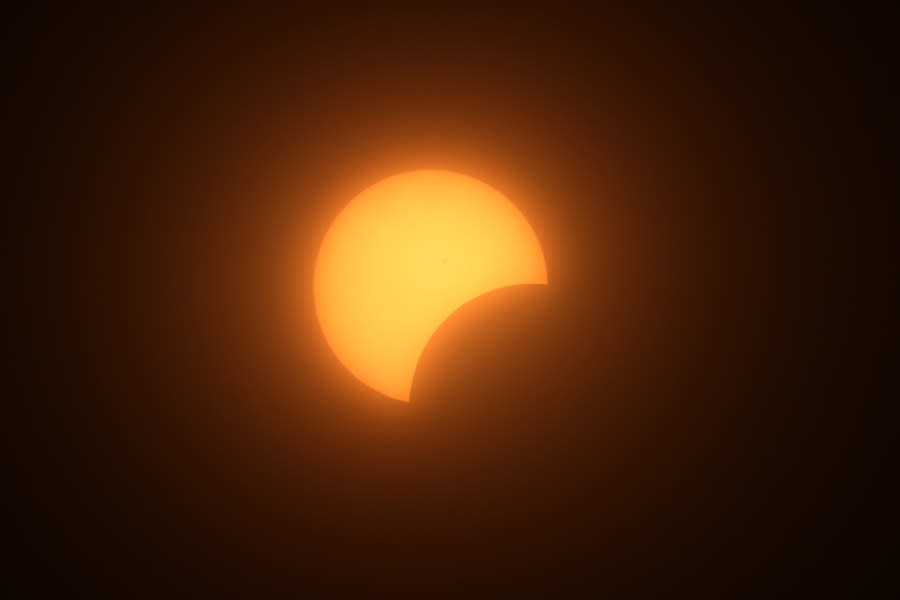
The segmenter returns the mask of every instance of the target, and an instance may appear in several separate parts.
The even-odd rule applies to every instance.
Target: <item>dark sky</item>
[[[860,516],[873,510],[876,442],[861,447],[853,406],[865,387],[839,368],[867,322],[856,308],[855,266],[842,248],[859,233],[851,199],[861,191],[843,155],[872,118],[865,93],[877,66],[858,57],[876,35],[844,14],[622,14],[378,13],[213,16],[200,12],[165,15],[18,15],[9,21],[25,40],[14,56],[16,125],[35,227],[23,264],[39,278],[41,327],[23,347],[41,366],[31,379],[25,451],[14,452],[27,508],[12,521],[24,535],[19,557],[45,583],[87,581],[127,590],[206,586],[299,591],[387,585],[430,593],[480,580],[511,589],[543,583],[577,586],[590,579],[606,591],[744,590],[781,579],[828,584],[846,570],[848,548],[865,548]],[[313,260],[329,221],[356,192],[385,176],[414,168],[446,168],[475,176],[504,191],[526,215],[544,246],[551,285],[500,290],[466,305],[437,332],[421,361],[409,406],[379,396],[348,375],[329,352],[314,320],[311,290]]]

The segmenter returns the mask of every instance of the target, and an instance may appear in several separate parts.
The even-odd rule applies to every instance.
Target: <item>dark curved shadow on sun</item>
[[[558,355],[561,333],[554,326],[553,291],[548,285],[515,285],[494,290],[477,297],[459,308],[434,332],[419,359],[411,391],[411,404],[417,411],[448,416],[448,411],[458,414],[475,410],[482,417],[498,411],[505,412],[502,400],[525,390],[521,385],[531,379],[530,396],[538,395],[548,382],[553,370],[552,359]],[[480,401],[466,401],[477,396]]]
[[[522,285],[494,290],[462,306],[435,332],[421,356],[412,388],[409,416],[414,422],[409,463],[415,474],[416,515],[426,522],[433,538],[465,546],[493,535],[508,537],[517,533],[578,538],[589,514],[594,526],[609,535],[653,535],[648,514],[666,514],[661,506],[649,511],[643,502],[668,498],[674,482],[690,476],[696,438],[702,438],[703,429],[687,427],[691,396],[671,382],[679,371],[649,345],[626,342],[612,321],[603,330],[586,327],[582,311],[574,310],[571,292],[568,296],[550,286]],[[478,532],[479,539],[460,539],[460,531]],[[665,510],[679,511],[677,503]]]
[[[570,487],[578,478],[573,469],[581,462],[576,456],[585,432],[578,405],[585,397],[577,392],[581,382],[572,374],[580,355],[559,298],[551,287],[542,285],[519,285],[491,291],[460,307],[435,333],[420,358],[412,389],[410,410],[422,438],[418,450],[429,466],[427,487],[437,494],[441,505],[450,504],[485,519],[515,519],[516,512],[531,519],[558,498],[562,489]]]

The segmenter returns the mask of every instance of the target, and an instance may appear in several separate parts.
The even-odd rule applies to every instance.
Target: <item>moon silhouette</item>
[[[316,313],[327,343],[343,365],[359,380],[382,394],[408,402],[417,362],[432,335],[455,310],[480,295],[506,286],[547,283],[547,270],[541,246],[531,226],[513,203],[492,186],[468,176],[444,170],[418,170],[391,176],[361,191],[335,218],[323,239],[315,265],[314,294]]]

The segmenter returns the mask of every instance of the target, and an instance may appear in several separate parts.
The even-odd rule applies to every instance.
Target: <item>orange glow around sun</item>
[[[482,294],[501,287],[520,284],[547,284],[547,275],[543,253],[534,232],[517,208],[499,191],[476,179],[449,171],[421,170],[394,175],[365,189],[346,206],[330,226],[320,248],[315,267],[314,296],[317,315],[328,345],[351,373],[367,385],[392,398],[408,401],[417,363],[432,334],[459,307]]]

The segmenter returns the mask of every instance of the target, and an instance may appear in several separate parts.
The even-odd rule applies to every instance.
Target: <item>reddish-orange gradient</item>
[[[534,232],[519,210],[498,190],[472,177],[441,170],[418,170],[389,177],[365,189],[342,210],[330,227],[322,243],[315,266],[314,291],[316,312],[327,342],[342,363],[362,382],[390,397],[408,402],[417,362],[428,341],[442,322],[463,304],[491,290],[516,284],[547,284],[546,262]]]

